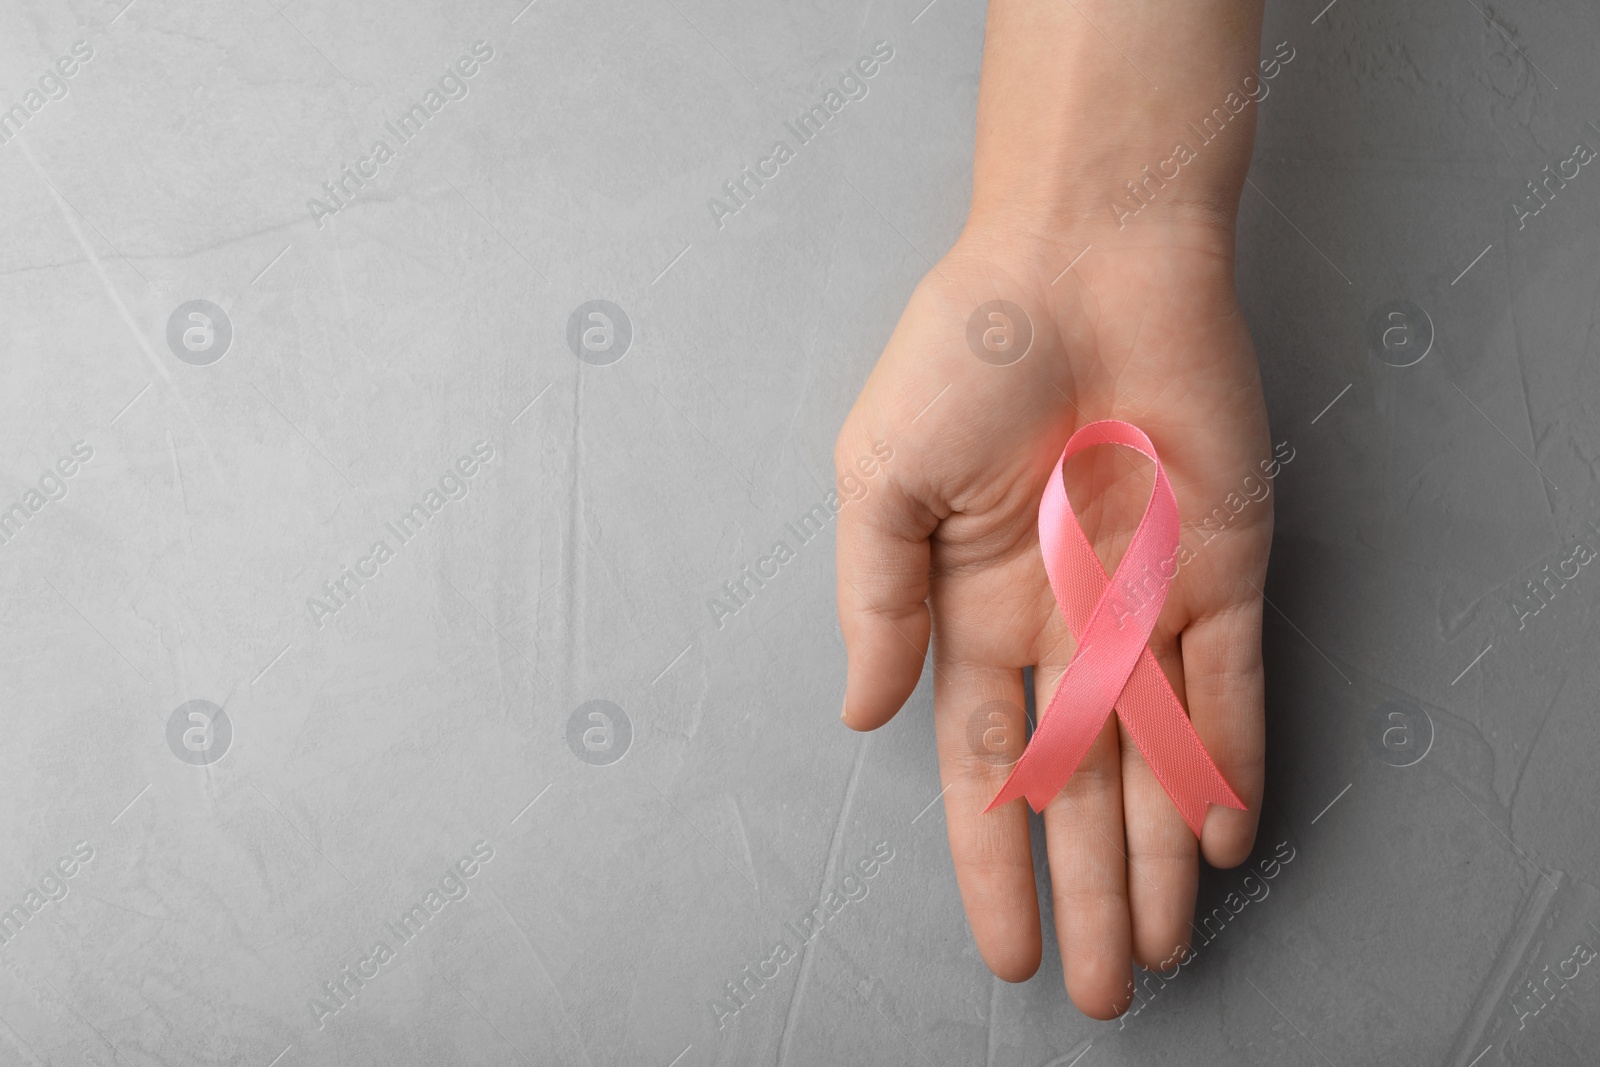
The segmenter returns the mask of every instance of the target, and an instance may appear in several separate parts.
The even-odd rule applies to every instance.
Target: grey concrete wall
[[[1600,548],[1595,324],[1600,172],[1586,164],[1544,204],[1524,184],[1600,141],[1595,8],[1581,3],[1274,4],[1265,37],[1297,51],[1265,102],[1240,224],[1240,288],[1260,349],[1275,431],[1297,454],[1280,478],[1267,629],[1271,778],[1259,857],[1293,855],[1238,908],[1246,870],[1206,874],[1200,911],[1214,916],[1194,962],[1120,1023],[1086,1021],[1067,1003],[1053,947],[1036,979],[1010,987],[987,974],[965,928],[938,806],[926,684],[894,724],[868,737],[837,726],[844,662],[833,607],[833,529],[803,543],[748,607],[716,620],[706,602],[829,489],[833,435],[915,282],[963,221],[984,6],[972,0],[754,5],[688,0],[361,4],[13,1],[0,8],[0,107],[23,106],[0,153],[0,506],[22,506],[4,542],[0,875],[0,1057],[6,1064],[988,1064],[992,1065],[1593,1064],[1600,1011],[1600,855],[1595,830],[1597,572],[1577,560]],[[879,40],[894,50],[869,88],[733,217],[717,219],[706,203]],[[719,1028],[709,1004],[782,943],[804,948]],[[791,925],[843,886],[843,905],[805,939]],[[370,175],[346,204],[322,191],[348,165]],[[432,90],[440,94],[419,133],[390,132]],[[596,299],[615,329],[581,343]]]

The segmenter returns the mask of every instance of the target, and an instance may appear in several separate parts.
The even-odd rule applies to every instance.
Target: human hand
[[[1037,226],[991,213],[978,218],[917,288],[840,433],[834,461],[841,479],[882,440],[894,453],[866,496],[839,512],[837,602],[850,663],[842,718],[852,729],[873,730],[893,716],[917,685],[932,635],[937,746],[952,858],[977,949],[997,977],[1021,982],[1037,971],[1042,947],[1026,806],[1018,801],[984,814],[1025,746],[1023,667],[1033,666],[1037,708],[1046,707],[1075,647],[1046,580],[1036,528],[1040,496],[1071,432],[1094,419],[1121,418],[1143,429],[1156,445],[1178,499],[1184,549],[1150,646],[1216,764],[1248,809],[1210,808],[1198,843],[1113,713],[1077,771],[1042,814],[1058,941],[1069,995],[1084,1013],[1105,1020],[1126,1011],[1132,996],[1132,962],[1159,970],[1180,961],[1189,944],[1200,853],[1215,866],[1239,865],[1253,847],[1263,779],[1262,596],[1272,522],[1271,498],[1229,508],[1272,471],[1266,415],[1253,348],[1232,287],[1232,213],[1175,212],[1144,224]],[[1107,445],[1069,460],[1065,479],[1074,511],[1109,574],[1137,526],[1153,477],[1148,460]],[[968,322],[980,305],[1000,298],[1022,307],[1031,322],[1033,340],[1024,357],[1006,366],[1004,353],[980,358],[968,343]],[[1219,507],[1230,521],[1202,544],[1195,528]]]

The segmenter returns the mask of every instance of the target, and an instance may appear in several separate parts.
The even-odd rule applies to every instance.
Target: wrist
[[[956,246],[964,252],[981,252],[990,258],[1023,259],[1037,263],[1052,282],[1069,265],[1085,280],[1102,270],[1116,253],[1157,252],[1190,262],[1202,259],[1220,263],[1231,278],[1235,246],[1236,197],[1229,203],[1196,203],[1172,199],[1154,204],[1119,222],[1107,206],[1105,195],[1097,199],[1081,196],[1027,198],[1020,196],[981,201],[977,195]]]
[[[1030,130],[1029,142],[982,146],[975,161],[971,214],[972,219],[1033,219],[1052,228],[1124,231],[1137,226],[1210,225],[1231,229],[1236,219],[1239,197],[1253,152],[1256,96],[1264,97],[1270,85],[1254,75],[1245,75],[1213,100],[1195,93],[1193,105],[1125,104],[1116,114],[1090,113],[1080,104],[1063,109],[1047,127]]]
[[[1137,231],[1168,228],[1232,230],[1253,146],[1255,113],[1296,53],[1288,41],[1262,50],[1259,45],[1259,5],[1251,0],[1196,0],[1176,8],[1150,0],[1080,0],[1064,6],[1029,0],[992,0],[980,93],[970,225],[1120,236],[1143,244]]]

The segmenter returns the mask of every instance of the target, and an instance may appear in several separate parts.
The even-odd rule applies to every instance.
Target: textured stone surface
[[[1574,561],[1600,544],[1595,328],[1600,172],[1588,166],[1518,226],[1528,182],[1600,140],[1592,4],[1274,5],[1265,38],[1297,50],[1261,106],[1257,157],[1241,207],[1239,284],[1261,353],[1275,431],[1297,456],[1281,475],[1267,633],[1272,778],[1258,858],[1294,855],[1237,915],[1222,905],[1248,872],[1208,872],[1198,919],[1223,906],[1195,960],[1120,1024],[1086,1021],[1066,1001],[1053,947],[1035,980],[1011,987],[989,977],[967,935],[944,837],[925,685],[894,724],[865,738],[837,726],[844,660],[833,609],[833,528],[803,543],[787,530],[829,490],[833,435],[915,282],[959,230],[967,191],[984,5],[672,2],[205,5],[179,0],[51,4],[15,0],[0,13],[0,107],[23,106],[0,150],[0,507],[23,506],[4,542],[0,906],[15,907],[0,954],[0,1059],[9,1064],[989,1064],[1541,1064],[1595,1062],[1600,968],[1573,948],[1600,945],[1595,622],[1600,573]],[[894,58],[735,215],[718,220],[706,204],[881,41]],[[722,1028],[709,1006],[834,890],[848,902]],[[795,552],[746,608],[718,621],[706,601],[782,538]],[[306,204],[348,164],[372,174],[352,202],[321,217]],[[438,109],[408,141],[389,130],[433,88]],[[348,568],[370,575],[322,610],[309,603]],[[1377,340],[1400,300],[1412,348]],[[597,299],[622,309],[609,323],[573,314]],[[406,536],[393,527],[419,501],[430,515]]]

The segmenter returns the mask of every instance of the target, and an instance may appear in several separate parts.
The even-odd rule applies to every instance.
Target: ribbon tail
[[[1208,780],[1204,787],[1192,792],[1180,790],[1176,792],[1163,784],[1178,811],[1197,839],[1201,837],[1206,815],[1212,803],[1225,807],[1243,810],[1246,806],[1233,792],[1214,765],[1207,760],[1209,767]]]
[[[1247,807],[1235,794],[1206,750],[1152,654],[1146,649],[1116,707],[1131,737],[1191,830],[1199,838],[1210,803],[1241,810]]]
[[[1082,685],[1075,685],[1070,667],[1067,676],[1063,678],[1023,754],[997,795],[985,809],[985,813],[1024,795],[1033,811],[1040,812],[1058,794],[1081,763],[1112,710],[1104,703],[1082,699]],[[1098,704],[1106,710],[1098,715],[1085,710]]]

